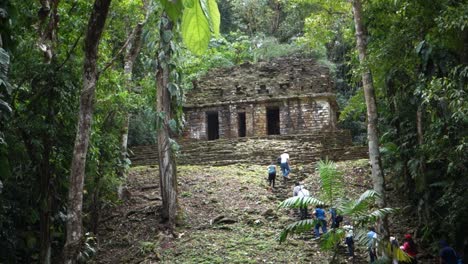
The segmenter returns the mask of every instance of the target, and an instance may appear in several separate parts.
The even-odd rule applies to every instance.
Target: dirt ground
[[[320,263],[328,263],[330,253],[321,251],[317,243],[313,241],[311,232],[290,236],[285,243],[279,244],[276,239],[282,228],[298,219],[291,210],[278,209],[278,204],[292,195],[292,188],[295,180],[302,180],[313,196],[318,194],[319,188],[318,176],[313,166],[292,165],[292,179],[286,183],[281,182],[281,177],[277,177],[277,188],[272,192],[267,189],[266,166],[250,165],[233,165],[220,167],[192,166],[178,166],[178,183],[180,214],[179,224],[174,233],[168,234],[160,222],[159,210],[161,205],[158,174],[157,167],[136,167],[130,171],[128,181],[128,192],[123,193],[126,198],[122,204],[105,209],[100,223],[99,240],[99,248],[94,263]],[[367,160],[357,160],[337,163],[338,168],[344,172],[347,197],[354,198],[371,187]],[[367,263],[365,249],[358,248],[355,263]],[[340,245],[340,263],[352,263],[345,255],[345,245]]]

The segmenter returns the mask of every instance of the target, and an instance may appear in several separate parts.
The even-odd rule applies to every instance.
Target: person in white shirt
[[[283,177],[284,180],[289,179],[290,167],[290,158],[287,150],[285,150],[283,154],[280,155],[280,165]]]
[[[304,186],[297,182],[295,188],[294,186],[293,195],[296,196],[297,196],[301,198],[310,196],[310,193]],[[307,206],[305,206],[300,208],[300,219],[302,220],[307,219],[308,215],[308,213]]]
[[[304,187],[300,182],[296,182],[295,185],[295,187],[293,189],[293,194],[294,198],[296,196],[298,196],[298,192]]]
[[[353,230],[353,226],[347,221],[343,227],[346,233],[345,236],[345,242],[347,246],[348,250],[348,253],[350,257],[354,257],[354,244],[353,235],[354,237]]]

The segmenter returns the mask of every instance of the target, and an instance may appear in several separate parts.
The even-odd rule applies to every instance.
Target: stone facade
[[[332,131],[336,129],[336,118],[337,106],[328,69],[318,64],[312,59],[292,57],[276,59],[270,62],[261,62],[257,64],[245,64],[227,69],[215,69],[194,84],[194,88],[188,95],[184,110],[187,122],[184,137],[190,139],[203,140],[274,135],[304,134],[319,131]]]
[[[321,159],[327,158],[333,161],[363,158],[367,157],[367,148],[352,146],[350,131],[336,129],[337,106],[328,69],[319,65],[311,59],[297,58],[280,58],[269,62],[262,62],[254,65],[246,64],[232,68],[214,70],[194,84],[194,89],[187,96],[187,101],[184,107],[186,122],[186,129],[182,138],[177,140],[181,150],[177,155],[177,163],[185,164],[223,165],[241,163],[269,164],[288,148],[293,164],[312,164]],[[133,165],[148,165],[157,164],[157,146],[133,146],[131,159]]]
[[[242,163],[255,164],[263,164],[266,166],[276,159],[282,153],[285,148],[288,149],[293,164],[312,164],[321,159],[327,159],[335,161],[360,159],[368,157],[367,146],[352,146],[351,137],[349,131],[345,130],[339,130],[335,131],[323,131],[314,133],[298,135],[275,135],[271,136],[222,139],[211,141],[205,141],[183,140],[179,142],[181,151],[177,155],[177,164],[212,165],[216,166]],[[131,148],[132,152],[131,160],[133,166],[148,165],[153,165],[158,163],[157,150],[157,146],[147,145],[149,146],[136,146]]]

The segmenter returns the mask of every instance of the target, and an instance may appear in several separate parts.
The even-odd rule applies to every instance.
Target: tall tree
[[[66,242],[64,250],[64,262],[68,264],[76,263],[76,258],[79,252],[82,235],[82,216],[83,188],[85,175],[86,159],[90,135],[93,112],[95,90],[98,79],[97,64],[99,43],[105,24],[111,0],[95,0],[92,12],[89,19],[85,41],[85,54],[83,72],[83,86],[80,97],[80,104],[77,131],[74,147],[69,187],[68,204],[68,215],[66,229],[67,229]]]
[[[369,151],[369,157],[371,165],[373,188],[379,195],[377,201],[379,208],[385,208],[386,204],[385,191],[385,182],[379,148],[378,118],[376,97],[371,72],[366,61],[366,33],[362,20],[362,5],[360,0],[353,0],[352,4],[356,33],[356,39],[359,56],[359,60],[362,67],[362,78],[364,94],[367,108],[367,132]],[[385,217],[381,226],[381,230],[386,238],[389,234],[387,218]]]
[[[158,58],[158,64],[156,72],[157,90],[157,112],[160,113],[158,126],[159,128],[157,137],[158,143],[160,182],[163,205],[162,214],[163,220],[167,221],[169,227],[173,227],[175,223],[177,211],[177,182],[176,165],[173,151],[171,145],[171,133],[169,123],[172,115],[171,104],[171,96],[168,85],[170,81],[169,76],[170,73],[169,64],[172,54],[170,43],[172,39],[172,35],[173,23],[164,12],[161,18],[159,31],[160,33],[160,38]]]
[[[132,91],[133,73],[134,64],[141,49],[143,28],[147,21],[149,16],[150,10],[147,1],[143,1],[143,9],[147,10],[145,17],[142,21],[137,24],[131,32],[129,38],[129,43],[126,50],[124,61],[124,73],[126,80],[126,86],[129,93],[133,92]],[[122,166],[119,173],[122,178],[125,178],[126,174],[125,162],[128,157],[128,137],[130,118],[131,116],[130,111],[127,110],[125,114],[121,134],[121,158]]]
[[[39,184],[40,216],[40,263],[51,263],[51,229],[52,207],[52,193],[51,182],[52,174],[50,160],[52,149],[52,144],[50,136],[47,132],[41,136],[44,143],[39,160],[40,165],[39,178],[38,180]],[[39,23],[38,28],[39,39],[38,40],[38,48],[42,51],[44,63],[51,64],[54,57],[54,47],[56,44],[58,23],[59,17],[58,12],[59,0],[41,0],[41,7],[38,12]],[[45,122],[51,125],[53,117],[53,97],[50,93],[47,97],[47,113]]]
[[[177,32],[173,32],[174,26],[182,15],[181,28],[181,34],[185,45],[193,52],[199,55],[203,53],[207,48],[212,34],[219,35],[220,16],[217,4],[215,0],[205,0],[187,1],[187,5],[182,4],[182,1],[178,0],[173,1],[161,0],[164,9],[161,16],[159,27],[160,40],[157,57],[156,81],[157,90],[158,133],[157,137],[158,141],[159,169],[163,208],[162,209],[162,217],[167,223],[170,229],[174,228],[177,212],[177,176],[176,163],[172,145],[171,135],[174,134],[171,130],[171,123],[177,123],[172,117],[172,103],[175,101],[180,104],[180,89],[177,84],[171,81],[171,75],[179,76],[179,74],[170,74],[175,70],[172,64],[175,43],[173,38]],[[178,96],[179,100],[171,100]]]

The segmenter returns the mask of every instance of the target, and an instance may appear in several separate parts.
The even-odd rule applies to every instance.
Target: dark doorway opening
[[[238,136],[241,137],[245,137],[246,135],[246,116],[245,112],[241,112],[243,113],[238,113]]]
[[[279,108],[267,108],[267,129],[268,135],[279,135],[280,133],[280,115]]]
[[[208,112],[207,115],[207,132],[208,140],[212,140],[219,139],[219,126],[218,113],[216,112]]]

